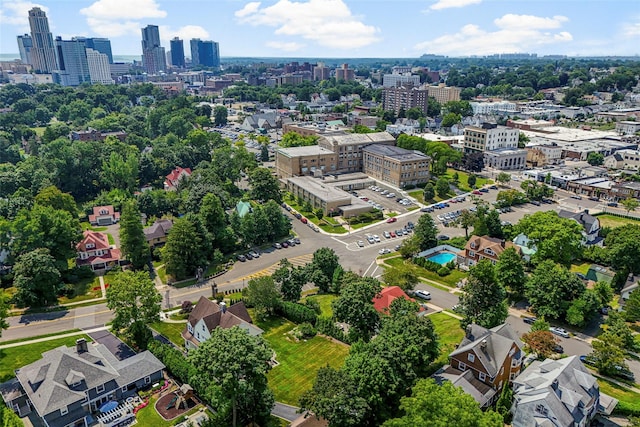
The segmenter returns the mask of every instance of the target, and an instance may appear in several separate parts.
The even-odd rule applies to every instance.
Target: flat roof
[[[326,202],[343,202],[347,204],[351,203],[352,198],[350,194],[327,183],[320,179],[307,176],[303,176],[301,177],[295,177],[287,178],[287,181],[292,183],[304,189],[316,197],[317,197]]]
[[[286,148],[282,148],[276,149],[276,152],[280,153],[285,156],[290,157],[310,156],[317,155],[329,154],[333,154],[332,151],[317,145],[312,145],[310,146],[292,147]]]
[[[585,141],[597,139],[603,139],[608,137],[617,136],[617,132],[613,131],[586,130],[574,128],[568,128],[557,126],[543,127],[540,131],[530,130],[519,130],[530,138],[537,137],[542,137],[548,139],[565,142],[572,142]]]
[[[374,132],[376,133],[360,134],[329,135],[321,137],[325,140],[338,145],[365,144],[372,144],[378,142],[395,141],[395,139],[389,132]]]
[[[396,159],[400,161],[415,161],[426,160],[430,158],[426,155],[418,151],[404,149],[396,146],[392,146],[379,144],[373,144],[363,148],[363,151],[372,153],[391,158]]]
[[[527,156],[527,150],[523,149],[507,148],[496,149],[498,150],[485,151],[484,153],[485,155],[494,156],[507,155],[516,154],[523,155]]]

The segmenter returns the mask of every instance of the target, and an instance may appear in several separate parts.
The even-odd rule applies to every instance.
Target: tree
[[[438,230],[431,215],[421,215],[414,229],[414,234],[419,250],[425,250],[437,246],[438,242],[437,238]]]
[[[196,273],[197,268],[206,266],[206,256],[202,251],[202,239],[198,234],[195,225],[188,218],[184,217],[176,220],[167,237],[167,241],[161,252],[166,272],[177,280],[181,280]]]
[[[296,268],[284,257],[279,263],[279,267],[271,276],[278,287],[284,301],[296,302],[300,299],[302,287],[304,285],[303,280],[297,280]]]
[[[635,341],[634,333],[630,326],[626,323],[624,313],[618,312],[614,310],[611,310],[608,315],[604,323],[605,324],[603,328],[608,333],[619,338],[623,349],[630,351],[635,351],[638,349],[638,345]]]
[[[605,247],[608,249],[609,257],[612,267],[620,272],[626,272],[626,274],[621,274],[623,284],[629,273],[634,274],[640,273],[640,259],[637,255],[640,251],[640,226],[633,224],[627,224],[615,228],[606,235],[605,242]]]
[[[446,381],[439,385],[432,379],[423,379],[418,381],[412,389],[411,397],[402,397],[400,408],[404,413],[402,417],[389,420],[384,423],[383,427],[407,427],[422,426],[445,427],[451,426],[468,427],[503,427],[502,417],[498,413],[491,410],[484,412],[480,409],[473,397],[466,393],[461,388],[454,386],[451,382]]]
[[[522,337],[522,339],[526,344],[530,352],[536,353],[540,360],[547,358],[554,353],[554,349],[560,340],[548,330],[538,330],[525,333]]]
[[[640,206],[640,202],[636,199],[631,197],[621,201],[620,204],[624,207],[628,214],[636,209]]]
[[[434,199],[435,195],[435,190],[433,185],[432,185],[429,181],[424,188],[423,192],[423,196],[425,201],[430,201]]]
[[[380,293],[381,289],[380,283],[376,279],[370,278],[361,278],[360,280],[345,285],[341,290],[340,296],[332,302],[333,316],[336,321],[347,323],[350,327],[349,332],[350,338],[354,341],[361,339],[368,341],[378,328],[380,323],[380,317],[373,304],[374,297]]]
[[[538,331],[549,331],[550,329],[550,324],[543,318],[545,317],[538,317],[533,323],[530,330],[531,332]]]
[[[4,290],[0,290],[0,337],[2,337],[2,331],[9,328],[9,324],[5,321],[8,317],[9,312],[9,308],[8,297]]]
[[[559,217],[556,211],[546,211],[524,216],[515,227],[518,233],[523,233],[531,240],[532,244],[536,246],[537,250],[533,257],[534,261],[539,262],[543,260],[551,260],[568,267],[574,259],[578,258],[582,252],[582,226],[573,220]]]
[[[199,211],[199,216],[210,237],[213,247],[219,247],[224,245],[225,230],[227,223],[227,217],[219,197],[213,193],[207,193],[202,199]]]
[[[571,325],[581,327],[585,325],[596,313],[596,310],[602,307],[600,301],[598,294],[593,289],[586,289],[584,293],[578,298],[572,301],[571,304],[567,310],[566,317],[566,321]]]
[[[541,261],[525,284],[525,295],[534,308],[537,315],[556,319],[562,318],[568,309],[571,302],[575,299],[580,297],[585,291],[585,285],[575,274],[571,273],[568,269],[549,260]]]
[[[269,160],[269,152],[268,147],[266,144],[262,144],[264,145],[261,145],[260,160],[263,162],[268,162]]]
[[[414,235],[404,240],[400,245],[399,252],[402,257],[406,259],[412,258],[420,252],[420,243],[418,238]]]
[[[476,184],[477,179],[476,175],[472,174],[469,174],[467,178],[467,183],[470,188],[474,188]]]
[[[461,122],[462,117],[458,114],[452,113],[446,113],[443,118],[441,124],[442,128],[449,128]]]
[[[254,307],[259,318],[263,319],[273,314],[281,299],[280,294],[277,289],[274,280],[270,275],[249,280],[248,285],[242,292],[249,305]]]
[[[465,230],[465,239],[468,239],[469,235],[468,234],[468,229],[475,224],[477,218],[475,214],[467,209],[463,209],[457,221],[460,226]]]
[[[444,198],[446,198],[450,190],[449,182],[446,178],[442,177],[437,180],[435,189],[439,197]]]
[[[590,165],[595,166],[599,166],[603,164],[604,162],[604,156],[602,153],[596,152],[590,152],[587,157],[587,161]]]
[[[463,316],[462,324],[465,326],[471,323],[477,324],[486,328],[491,328],[503,323],[508,315],[507,305],[505,301],[506,293],[502,285],[497,282],[494,266],[489,260],[483,259],[470,269],[470,273],[467,282],[463,288],[464,293],[460,296],[460,310]]]
[[[504,418],[504,423],[510,425],[511,423],[512,415],[510,411],[513,403],[513,390],[511,384],[505,384],[502,389],[501,394],[499,398],[496,403],[496,412],[500,414]]]
[[[500,255],[495,267],[496,278],[497,282],[505,288],[513,299],[524,296],[524,287],[527,277],[524,271],[524,267],[521,256],[514,247],[509,247]]]
[[[622,346],[623,346],[622,340],[618,337],[608,332],[604,332],[596,339],[592,341],[593,352],[592,354],[595,366],[601,374],[608,375],[613,375],[617,373],[619,367],[626,367],[625,358],[625,353]]]
[[[282,198],[280,188],[278,181],[268,168],[256,168],[251,173],[249,177],[249,181],[251,185],[251,197],[255,200],[265,202],[269,200],[273,200],[278,204],[282,203]]]
[[[228,409],[227,417],[229,424],[233,426],[250,424],[263,425],[268,418],[274,402],[273,395],[267,386],[267,374],[271,368],[270,362],[273,355],[273,351],[262,337],[249,335],[246,331],[236,326],[230,329],[214,328],[210,338],[202,343],[197,350],[189,353],[188,360],[193,363],[203,380],[210,380],[211,384],[207,391],[211,396],[213,405],[222,410]]]
[[[149,246],[146,239],[141,221],[141,215],[135,200],[129,200],[123,204],[120,222],[120,242],[123,253],[131,263],[134,269],[139,270],[143,268],[149,260]]]
[[[417,274],[415,266],[413,264],[405,263],[398,267],[392,267],[386,268],[381,279],[389,286],[398,286],[404,291],[413,290],[416,284],[419,283],[419,278]]]
[[[333,249],[324,247],[318,249],[314,252],[312,261],[308,267],[313,275],[313,271],[319,271],[327,278],[327,282],[330,283],[334,275],[335,270],[339,265],[339,258]],[[328,287],[322,291],[324,292],[328,292]]]
[[[227,120],[228,112],[226,107],[222,106],[216,106],[214,110],[214,126],[223,126],[227,124]]]
[[[67,193],[62,193],[56,186],[50,186],[42,189],[34,198],[34,202],[39,205],[52,207],[53,209],[67,211],[74,218],[78,216],[78,211],[74,197]]]
[[[631,292],[628,299],[625,304],[624,309],[625,316],[627,321],[636,322],[640,319],[640,287]]]
[[[300,405],[302,409],[310,411],[317,416],[326,419],[331,427],[352,427],[359,426],[365,415],[370,409],[365,399],[358,395],[354,380],[343,370],[339,370],[326,366],[319,369],[311,390],[306,391],[300,398]]]
[[[145,349],[148,341],[151,337],[151,332],[147,325],[158,320],[162,298],[156,289],[154,283],[146,272],[134,272],[130,270],[118,273],[111,279],[109,288],[107,290],[107,307],[114,312],[112,326],[115,331],[123,331],[140,348]]]
[[[511,178],[511,175],[508,173],[504,172],[500,172],[496,178],[496,180],[499,184],[504,185],[505,185],[510,182]]]
[[[465,153],[462,160],[464,169],[473,172],[480,172],[484,167],[484,156],[482,152],[473,152],[471,153]],[[469,178],[472,176],[470,174]]]
[[[13,269],[14,277],[14,285],[17,291],[13,297],[16,303],[20,307],[43,307],[51,305],[57,302],[57,294],[62,287],[60,271],[57,268],[55,260],[51,255],[48,249],[44,248],[40,248],[20,255],[17,259]]]

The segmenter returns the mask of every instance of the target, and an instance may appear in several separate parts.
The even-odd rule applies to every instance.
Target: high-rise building
[[[166,64],[165,49],[160,44],[160,39],[158,26],[154,25],[149,25],[142,29],[142,47],[143,55],[142,57],[145,70],[149,74],[157,74],[166,71]]]
[[[32,38],[29,34],[25,34],[21,36],[17,36],[17,39],[20,56],[22,63],[27,64],[32,64],[32,49],[33,47]]]
[[[113,58],[111,44],[110,40],[106,38],[91,38],[79,37],[75,37],[71,40],[81,40],[85,42],[86,47],[94,50],[100,53],[107,55],[109,63],[113,63]]]
[[[411,108],[417,107],[426,113],[428,108],[428,92],[426,89],[417,87],[410,83],[394,87],[384,88],[382,95],[382,102],[384,110],[394,111],[396,115],[402,110],[406,111]]]
[[[317,81],[326,80],[330,79],[330,68],[326,66],[324,62],[318,62],[316,66],[314,67],[313,68],[313,79]]]
[[[199,39],[193,39],[190,41],[191,55],[191,62],[193,67],[199,66],[210,67],[220,67],[219,47],[218,43],[213,41],[203,41]]]
[[[53,81],[64,86],[77,86],[83,83],[90,83],[91,79],[87,57],[86,46],[83,40],[62,40],[61,37],[57,37],[55,43],[57,55],[58,69],[53,71]]]
[[[336,80],[341,80],[350,81],[355,80],[355,72],[354,70],[349,68],[347,63],[346,65],[346,63],[341,66],[342,67],[336,68],[335,73]]]
[[[111,84],[115,83],[111,77],[110,64],[107,55],[91,48],[86,47],[86,52],[87,60],[91,83]]]
[[[185,68],[185,64],[184,45],[183,40],[175,36],[170,42],[171,56],[171,65],[174,67]]]
[[[52,34],[50,31],[47,17],[45,12],[37,6],[29,11],[29,20],[33,47],[32,48],[32,64],[36,72],[46,73],[50,73],[58,68],[56,54],[56,49],[54,43]]]

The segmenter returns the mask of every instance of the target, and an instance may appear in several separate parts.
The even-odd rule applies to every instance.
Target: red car
[[[393,231],[391,231],[390,234],[392,238],[395,238],[396,237],[396,233]]]
[[[483,193],[478,190],[474,190],[472,193],[472,194],[477,195],[483,195],[481,194]]]
[[[393,217],[390,218],[385,222],[389,223],[393,223],[397,221],[397,218]]]
[[[300,219],[302,223],[307,224],[308,222],[308,220],[304,217],[303,217]]]

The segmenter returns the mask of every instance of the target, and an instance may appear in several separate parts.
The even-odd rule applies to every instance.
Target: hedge
[[[299,324],[307,322],[312,325],[316,325],[317,315],[314,310],[304,305],[287,301],[282,301],[276,308],[276,313],[294,323]]]
[[[350,341],[347,334],[342,331],[331,318],[318,318],[316,324],[316,328],[319,333],[329,336],[345,343],[350,344]]]

